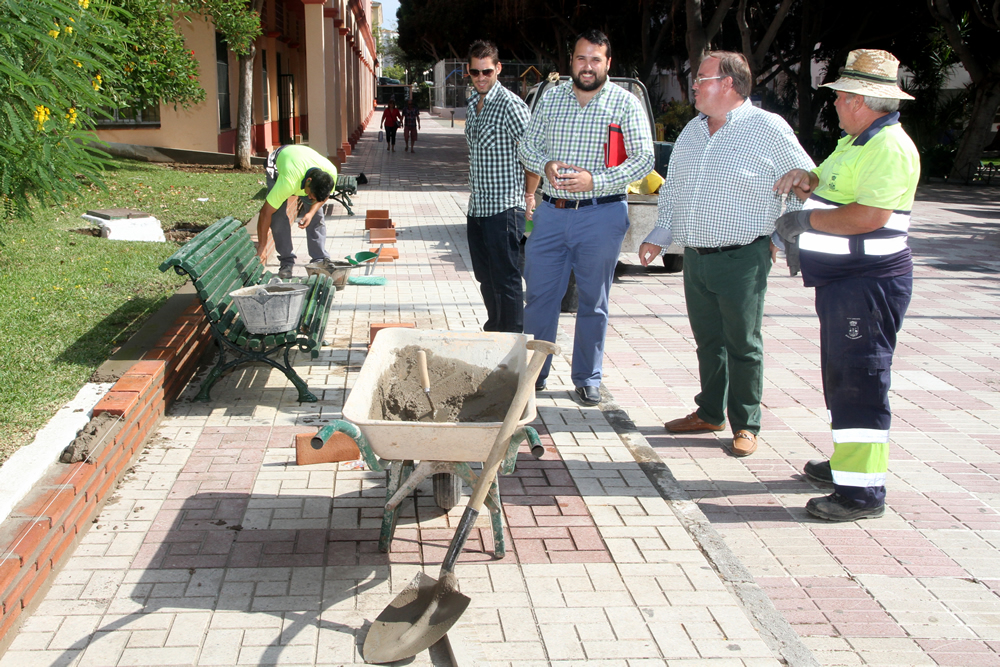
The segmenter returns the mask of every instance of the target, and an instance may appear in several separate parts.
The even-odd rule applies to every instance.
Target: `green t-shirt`
[[[277,175],[276,181],[269,191],[266,197],[266,202],[276,209],[282,205],[290,196],[305,196],[302,183],[308,170],[315,167],[320,169],[330,174],[336,183],[337,169],[330,161],[311,148],[299,145],[289,145],[282,149],[278,155],[275,164]]]
[[[912,208],[920,173],[919,152],[898,122],[884,127],[862,145],[855,145],[855,137],[847,136],[840,139],[834,152],[813,171],[819,178],[819,184],[814,192],[816,196],[838,205],[853,203],[889,210],[907,212]]]

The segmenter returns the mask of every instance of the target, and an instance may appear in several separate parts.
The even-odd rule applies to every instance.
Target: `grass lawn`
[[[264,172],[235,172],[229,168],[191,171],[117,159],[106,174],[107,192],[91,185],[64,206],[38,210],[33,222],[15,221],[1,238],[0,263],[0,462],[29,442],[59,407],[73,397],[96,369],[154,313],[184,280],[173,272],[161,273],[157,266],[180,246],[175,242],[158,243],[112,241],[72,231],[92,226],[79,217],[89,209],[119,207],[137,208],[157,217],[165,227],[203,227],[228,214],[246,222],[262,205],[253,199],[264,185]]]

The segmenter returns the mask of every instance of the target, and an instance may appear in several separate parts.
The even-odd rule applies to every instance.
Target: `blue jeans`
[[[577,311],[571,376],[574,386],[599,386],[602,378],[603,354],[609,310],[609,293],[623,238],[629,226],[627,202],[621,201],[575,209],[558,209],[549,202],[542,202],[534,212],[534,228],[525,246],[526,301],[524,315],[524,331],[538,339],[555,342],[561,303],[572,270],[576,277],[579,302]],[[551,356],[542,368],[538,381],[548,378],[551,363]]]
[[[497,214],[486,217],[467,216],[467,234],[474,275],[479,284],[488,316],[482,330],[489,331],[521,333],[523,325],[523,294],[519,264],[520,240],[524,234],[525,216],[523,209],[511,208]]]

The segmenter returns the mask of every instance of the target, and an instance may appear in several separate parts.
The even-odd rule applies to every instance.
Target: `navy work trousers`
[[[523,293],[519,263],[520,241],[524,234],[525,222],[524,209],[510,208],[494,215],[485,217],[467,216],[467,235],[474,275],[479,284],[488,316],[482,330],[487,331],[521,333],[523,325]]]

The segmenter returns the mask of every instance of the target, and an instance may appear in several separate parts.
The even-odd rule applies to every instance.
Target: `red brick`
[[[8,613],[13,609],[21,607],[21,598],[23,593],[32,582],[37,569],[34,563],[21,568],[18,578],[10,588],[3,592],[3,605],[4,613]]]
[[[20,624],[20,617],[22,609],[19,605],[9,611],[5,611],[4,615],[0,621],[0,640],[6,639],[7,634]]]
[[[113,415],[122,416],[135,405],[138,400],[138,392],[124,392],[112,391],[104,396],[93,409],[94,416],[104,413],[108,413]]]
[[[127,374],[131,374],[148,375],[155,379],[162,377],[164,373],[165,365],[162,361],[154,360],[142,360],[133,364],[127,372]]]
[[[32,601],[34,597],[46,582],[46,580],[52,570],[52,566],[50,561],[46,561],[44,565],[40,565],[31,582],[22,595],[22,607],[27,607]]]
[[[13,514],[29,517],[38,517],[45,516],[51,518],[54,524],[61,523],[61,518],[70,508],[76,497],[76,491],[71,487],[44,488],[39,496],[28,503],[22,503],[15,507]]]
[[[371,209],[366,212],[366,219],[378,219],[389,218],[389,210],[377,209]]]
[[[511,533],[515,539],[553,539],[568,538],[569,534],[566,528],[562,527],[511,527]]]
[[[381,330],[389,328],[416,328],[416,322],[401,322],[399,323],[386,323],[370,324],[370,332],[369,347],[370,347],[375,337]]]
[[[22,560],[20,556],[16,554],[5,554],[0,557],[0,593],[12,585],[21,572],[22,564]]]
[[[63,472],[56,477],[54,483],[58,485],[64,485],[72,487],[77,494],[81,493],[89,486],[97,472],[97,467],[92,463],[75,463],[67,466]]]

